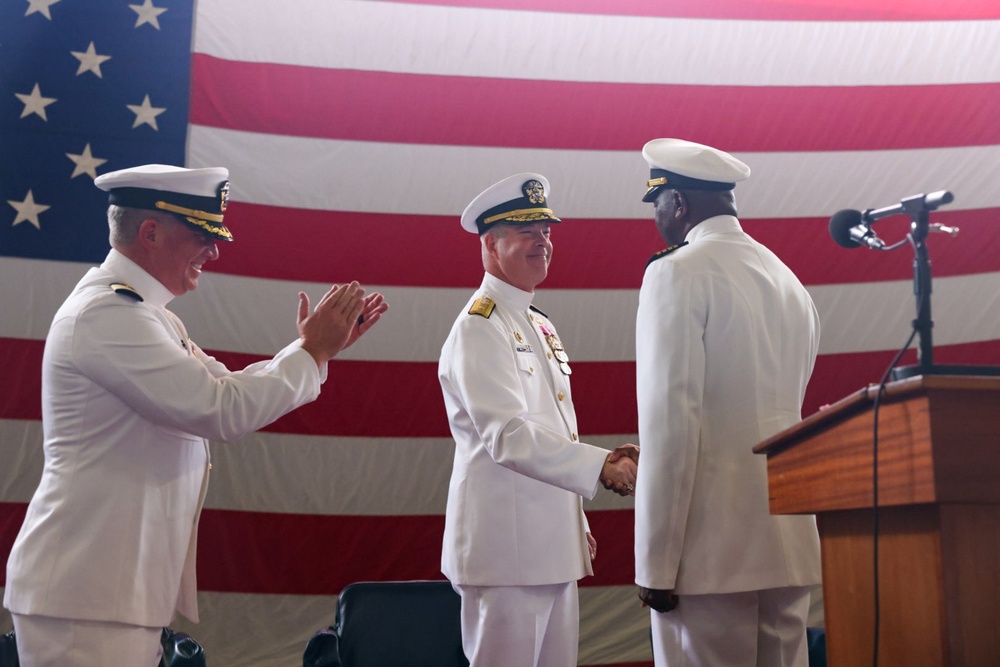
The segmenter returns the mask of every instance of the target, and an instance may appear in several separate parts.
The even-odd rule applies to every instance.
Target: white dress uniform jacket
[[[101,267],[90,269],[55,315],[45,346],[42,374],[44,470],[9,558],[4,603],[10,612],[158,627],[170,623],[175,609],[197,622],[195,563],[198,520],[208,482],[209,458],[208,439],[229,441],[256,430],[318,395],[322,378],[314,359],[295,342],[272,359],[233,373],[190,342],[179,320],[165,309],[172,293],[132,261],[113,250]],[[115,283],[129,284],[143,300],[112,290]]]
[[[653,589],[672,589],[679,594],[724,593],[816,584],[821,580],[818,537],[813,516],[770,516],[765,457],[751,453],[754,445],[800,420],[802,401],[818,350],[819,320],[812,299],[796,277],[772,252],[745,234],[735,216],[716,216],[697,224],[686,236],[687,244],[647,265],[640,292],[636,339],[639,434],[642,457],[636,485],[636,584]]]
[[[555,328],[546,317],[530,309],[532,296],[487,273],[481,286],[458,317],[441,351],[439,376],[456,450],[448,497],[441,571],[456,585],[501,586],[553,584],[574,581],[592,573],[586,537],[588,526],[582,508],[582,497],[593,498],[608,451],[579,441],[568,375],[564,374],[545,335],[556,336]],[[487,316],[471,313],[482,298],[495,304]]]

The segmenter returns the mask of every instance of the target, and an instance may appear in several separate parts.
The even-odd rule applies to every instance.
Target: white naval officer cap
[[[751,168],[730,154],[705,145],[675,138],[662,138],[648,141],[641,151],[650,168],[650,177],[647,183],[647,191],[643,197],[644,202],[653,202],[662,188],[697,190],[713,190],[720,191],[733,189],[736,183],[749,177]]]
[[[162,164],[148,164],[111,172],[98,176],[94,182],[97,187],[109,193],[109,204],[127,207],[154,210],[162,210],[173,214],[185,223],[204,234],[219,240],[233,241],[232,233],[223,225],[223,216],[228,204],[230,186],[228,168],[216,167],[191,169]]]
[[[549,183],[545,177],[536,173],[521,173],[506,178],[491,186],[478,195],[466,208],[461,217],[461,225],[467,232],[482,234],[491,226],[498,223],[515,224],[530,224],[538,222],[560,223],[561,221],[548,206]]]

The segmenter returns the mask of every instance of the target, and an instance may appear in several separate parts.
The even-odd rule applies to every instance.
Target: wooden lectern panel
[[[879,571],[880,613],[879,664],[889,667],[1000,667],[1000,377],[917,376],[888,385],[880,406],[878,461]],[[854,667],[871,664],[874,645],[873,495],[873,401],[876,389],[870,386],[760,444],[753,451],[766,454],[772,514],[816,513],[821,542],[828,656],[831,667]]]
[[[1000,503],[1000,378],[934,376],[916,377],[889,385],[879,412],[879,506],[889,506],[939,502]],[[870,386],[755,447],[754,451],[767,454],[772,513],[805,513],[871,507],[873,503],[872,443],[874,423],[872,405],[876,389]]]

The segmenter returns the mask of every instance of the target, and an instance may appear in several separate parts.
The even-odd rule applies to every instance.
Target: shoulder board
[[[665,249],[658,252],[651,257],[647,263],[647,267],[654,262],[668,255],[679,248],[689,244],[686,241],[679,244],[665,248]]]
[[[111,283],[110,287],[115,293],[126,296],[139,302],[143,301],[142,297],[135,289],[128,285],[123,283]]]
[[[471,315],[479,315],[486,318],[490,317],[495,307],[495,303],[490,297],[483,296],[476,300],[468,312]]]
[[[539,314],[543,317],[547,318],[547,314],[542,311],[534,306],[535,305],[531,305],[530,304],[529,309]]]

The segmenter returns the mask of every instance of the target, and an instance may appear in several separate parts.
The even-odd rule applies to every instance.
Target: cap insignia
[[[544,187],[540,181],[532,179],[522,184],[522,191],[529,202],[536,205],[543,204],[546,202],[545,198]]]
[[[226,211],[228,204],[230,192],[230,182],[227,180],[220,185],[218,194],[220,199],[220,211],[224,213]]]

